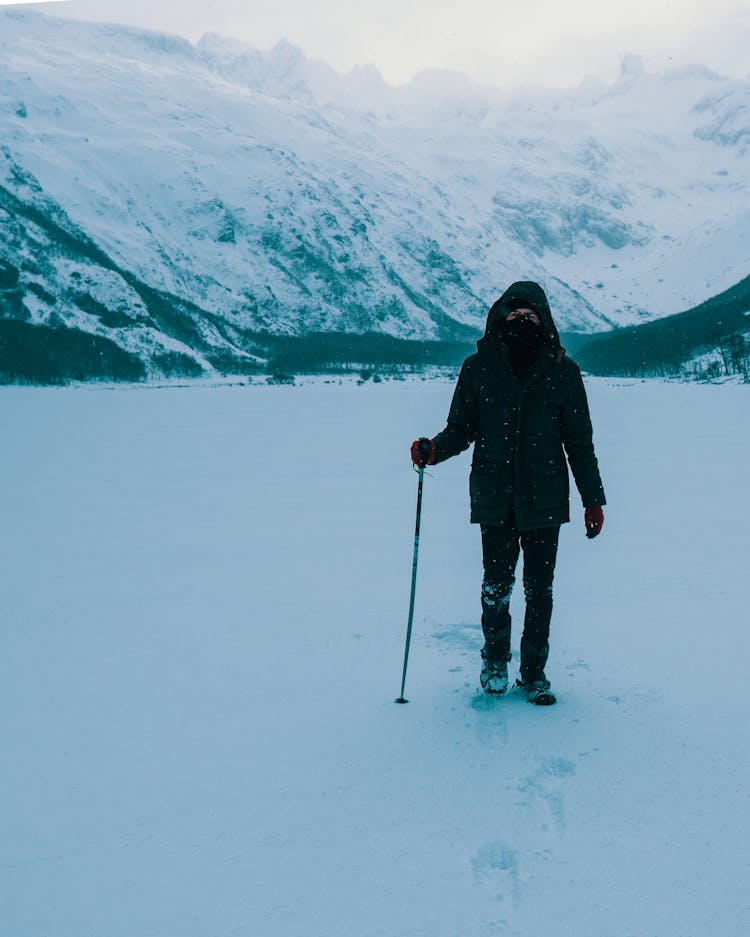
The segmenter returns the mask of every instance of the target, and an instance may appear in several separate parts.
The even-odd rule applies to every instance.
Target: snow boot
[[[508,670],[507,661],[503,661],[487,660],[484,648],[482,651],[482,658],[483,662],[480,677],[480,683],[485,692],[491,695],[502,695],[507,691],[508,685]]]
[[[550,686],[550,681],[546,679],[544,672],[542,672],[533,679],[525,680],[521,677],[517,679],[514,686],[524,691],[528,701],[536,705],[554,705],[557,701],[555,696],[551,691]]]

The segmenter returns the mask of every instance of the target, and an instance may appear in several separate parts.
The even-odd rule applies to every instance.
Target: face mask
[[[527,317],[523,316],[508,320],[504,320],[501,324],[501,333],[506,342],[511,349],[525,350],[530,351],[539,349],[543,340],[542,328]]]

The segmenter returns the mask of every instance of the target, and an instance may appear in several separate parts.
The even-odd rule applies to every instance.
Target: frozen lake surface
[[[0,389],[3,449],[0,668],[2,738],[0,880],[3,932],[11,937],[448,937],[543,934],[582,937],[742,937],[750,931],[748,676],[749,440],[747,387],[587,380],[596,444],[609,504],[602,536],[586,541],[577,494],[561,537],[548,672],[560,705],[539,709],[514,696],[491,702],[478,690],[481,558],[478,528],[468,525],[468,453],[433,469],[426,479],[417,599],[406,706],[398,706],[411,570],[416,480],[407,455],[411,439],[443,428],[453,384],[440,381],[274,387]],[[521,596],[514,598],[514,677]]]

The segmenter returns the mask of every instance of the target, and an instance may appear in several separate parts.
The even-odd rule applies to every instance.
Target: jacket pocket
[[[566,467],[555,467],[555,468],[533,469],[532,474],[532,496],[534,509],[547,510],[565,505],[568,501],[569,491],[569,481]]]
[[[470,493],[470,500],[472,508],[485,508],[494,507],[496,503],[499,481],[499,476],[495,473],[486,473],[473,470],[470,475],[469,483]]]

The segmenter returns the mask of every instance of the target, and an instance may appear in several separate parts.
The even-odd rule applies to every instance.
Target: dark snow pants
[[[509,605],[520,550],[523,550],[523,582],[526,604],[523,633],[521,639],[521,677],[528,681],[536,679],[544,669],[549,651],[548,645],[552,607],[553,580],[560,526],[518,532],[512,517],[505,525],[481,525],[484,573],[481,598],[482,608],[482,626],[485,640],[484,655],[490,661],[510,661],[511,621]]]

